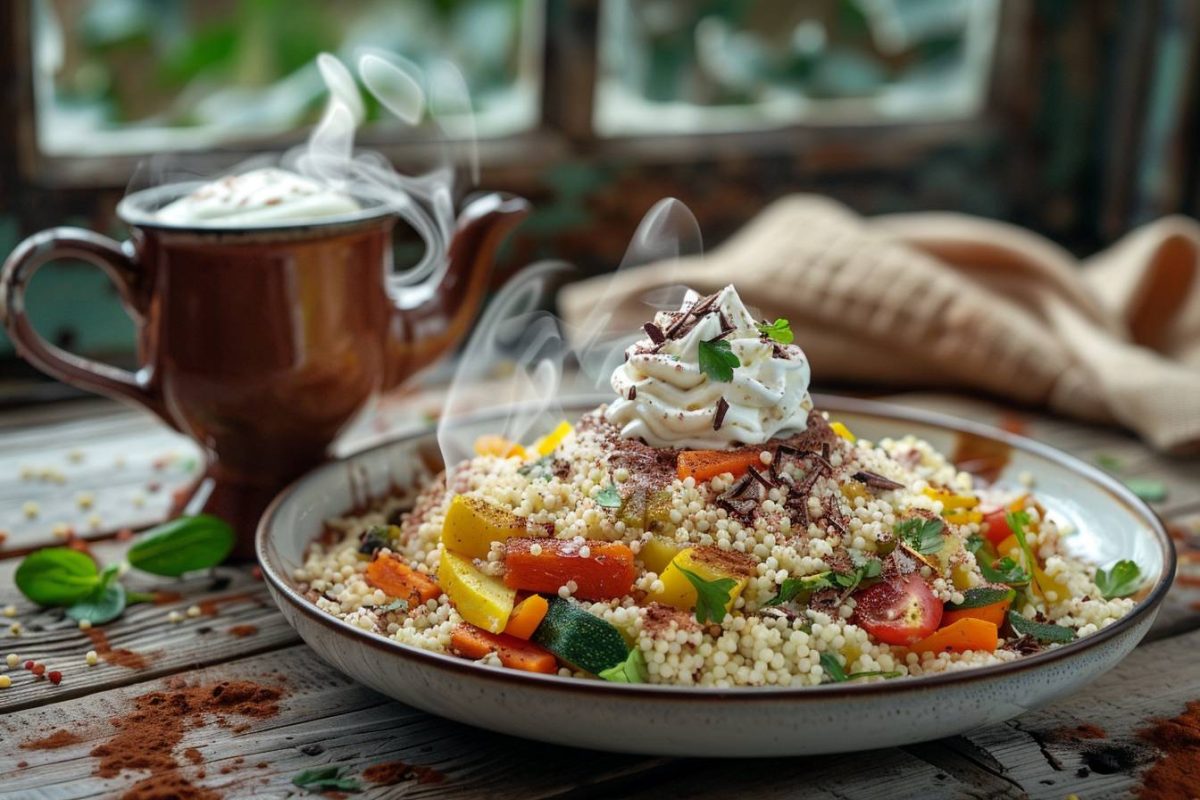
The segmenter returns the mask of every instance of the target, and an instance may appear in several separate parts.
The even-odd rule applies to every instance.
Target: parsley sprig
[[[709,621],[720,623],[725,618],[733,589],[737,586],[737,582],[731,578],[722,578],[708,580],[677,564],[675,566],[688,580],[698,593],[695,611],[696,620],[701,623]]]
[[[1099,569],[1096,575],[1095,582],[1105,599],[1110,599],[1127,596],[1134,593],[1141,583],[1142,578],[1139,567],[1133,560],[1119,560],[1109,570]]]
[[[835,588],[844,590],[847,594],[853,591],[864,580],[878,577],[882,572],[882,563],[879,559],[852,553],[851,557],[856,568],[849,572],[826,571],[812,575],[785,579],[775,597],[764,604],[768,606],[777,606],[792,601],[802,594],[826,588]]]
[[[794,335],[790,327],[789,320],[782,318],[777,318],[773,323],[763,322],[758,325],[758,329],[761,334],[774,341],[783,344],[791,344],[794,340]]]
[[[975,555],[982,575],[987,582],[997,584],[1006,584],[1010,586],[1022,586],[1028,584],[1030,580],[1030,575],[1010,557],[1001,558],[993,563],[985,554],[981,555],[984,543],[983,538],[977,535],[972,535],[966,542],[967,549]]]
[[[820,653],[819,661],[826,676],[834,683],[840,683],[866,677],[876,677],[891,678],[900,677],[903,673],[899,671],[861,671],[847,674],[835,655],[829,652]]]
[[[700,341],[698,348],[698,361],[700,370],[712,380],[720,382],[731,382],[733,375],[733,370],[741,365],[739,357],[732,351],[730,343],[725,339],[711,341]]]
[[[939,552],[945,544],[945,539],[943,535],[944,524],[941,519],[927,519],[919,517],[914,517],[897,523],[894,530],[896,537],[916,552],[922,555],[929,555]]]

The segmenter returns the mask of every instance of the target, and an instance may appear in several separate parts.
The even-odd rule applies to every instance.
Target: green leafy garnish
[[[1167,487],[1161,480],[1132,478],[1125,481],[1125,485],[1139,498],[1147,502],[1161,502],[1167,498]]]
[[[714,341],[700,341],[698,351],[699,369],[712,380],[722,382],[731,382],[733,375],[733,370],[741,365],[740,359],[731,349],[730,343],[724,339]]]
[[[854,590],[863,580],[879,577],[882,572],[882,562],[876,558],[863,556],[851,551],[851,559],[855,567],[854,571],[849,573],[836,572],[832,575],[834,583],[848,593]]]
[[[1015,593],[1013,589],[989,586],[966,589],[963,593],[964,597],[963,603],[946,603],[945,610],[957,610],[979,608],[1014,599]]]
[[[1110,599],[1127,596],[1134,593],[1141,583],[1140,567],[1133,560],[1119,560],[1108,570],[1101,569],[1097,571],[1095,582],[1105,599]]]
[[[81,601],[90,596],[100,585],[102,580],[96,564],[90,557],[74,549],[62,547],[53,547],[36,551],[25,558],[17,568],[14,580],[19,590],[31,601],[44,606],[57,606],[70,605]]]
[[[1030,636],[1043,643],[1066,643],[1075,639],[1077,635],[1073,629],[1056,624],[1035,622],[1014,611],[1009,611],[1008,618],[1012,627],[1017,633]]]
[[[397,599],[384,606],[376,609],[377,612],[384,613],[398,611],[403,611],[407,610],[409,606],[409,602],[404,599]]]
[[[517,473],[535,480],[548,480],[552,474],[552,468],[553,454],[549,454],[526,464],[518,468]]]
[[[624,662],[602,671],[597,675],[602,679],[617,683],[644,683],[648,676],[644,655],[639,647],[633,647]]]
[[[983,538],[977,535],[973,535],[966,540],[967,549],[976,556],[978,565],[982,575],[989,583],[1004,584],[1012,586],[1019,586],[1027,584],[1030,580],[1029,574],[1010,557],[1005,557],[993,563],[986,553],[981,555],[985,542]]]
[[[844,682],[866,677],[878,677],[891,678],[900,677],[903,673],[899,671],[861,671],[847,674],[834,654],[827,652],[820,654],[819,661],[825,674],[829,677],[831,682],[837,683]]]
[[[919,517],[915,517],[898,522],[894,529],[895,535],[910,548],[919,554],[928,555],[939,552],[945,544],[945,538],[943,534],[944,524],[941,519],[927,519]]]
[[[303,771],[293,777],[292,782],[296,786],[317,792],[321,792],[333,790],[351,792],[362,792],[362,786],[354,779],[341,777],[345,768],[340,766],[329,766],[310,770]]]
[[[616,488],[612,485],[608,485],[602,489],[595,497],[597,504],[606,508],[620,508],[622,504],[622,499]]]
[[[794,335],[790,327],[788,319],[778,318],[772,323],[763,322],[758,325],[759,332],[772,340],[784,344],[791,344],[794,340]]]
[[[66,611],[67,616],[78,621],[87,621],[93,624],[104,624],[117,618],[122,614],[127,604],[126,590],[122,584],[116,581],[95,590],[92,595],[70,606]]]
[[[210,568],[223,562],[232,550],[235,542],[235,535],[229,524],[215,516],[201,514],[181,517],[159,526],[144,534],[128,552],[127,557],[130,564],[140,570],[161,576],[176,577],[188,572]]]
[[[864,580],[878,577],[882,571],[882,562],[876,558],[862,556],[852,551],[851,556],[856,568],[851,572],[841,572],[827,571],[797,578],[788,578],[782,583],[776,596],[764,604],[768,606],[777,606],[793,600],[800,595],[826,588],[837,588],[852,591]]]
[[[1113,456],[1105,454],[1097,454],[1095,457],[1096,464],[1109,471],[1117,471],[1122,468],[1122,464],[1121,460]]]
[[[1008,511],[1005,516],[1007,524],[1018,542],[1022,553],[1024,570],[1030,577],[1030,581],[1038,591],[1045,595],[1045,589],[1038,584],[1037,560],[1028,543],[1025,528],[1030,522],[1030,517],[1026,511]]]
[[[697,594],[697,600],[695,610],[695,616],[698,622],[703,623],[710,621],[719,623],[725,618],[732,591],[738,583],[730,578],[721,578],[713,580],[707,580],[687,569],[675,564],[676,568],[686,577],[696,590]]]

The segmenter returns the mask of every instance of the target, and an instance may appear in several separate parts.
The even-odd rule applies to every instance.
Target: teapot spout
[[[505,238],[530,210],[528,202],[517,196],[499,193],[490,193],[475,198],[466,205],[458,217],[455,234],[450,244],[445,270],[437,270],[422,284],[402,289],[400,295],[396,297],[388,345],[388,361],[384,388],[389,389],[398,385],[451,349],[465,337],[477,316],[487,289],[492,266],[498,249]]]

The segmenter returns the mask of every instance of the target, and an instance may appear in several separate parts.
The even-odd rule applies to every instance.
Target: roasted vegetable
[[[481,498],[469,495],[456,495],[452,500],[444,520],[441,540],[446,549],[470,558],[486,558],[492,542],[505,541],[511,537],[530,537],[531,531],[525,519]]]
[[[544,618],[548,608],[548,602],[544,597],[535,594],[528,597],[517,604],[512,613],[503,633],[522,639],[528,640]]]
[[[618,629],[606,621],[589,613],[571,601],[560,598],[552,598],[546,616],[533,635],[532,641],[554,654],[559,659],[573,668],[598,675],[625,662],[629,653],[629,648]]]
[[[728,590],[728,599],[725,605],[725,612],[730,612],[735,601],[740,595],[754,571],[752,559],[739,552],[710,546],[684,549],[675,556],[658,578],[663,587],[660,591],[651,591],[646,599],[688,611],[696,607],[698,595],[695,585],[682,570],[686,570],[704,581],[732,580],[733,584]]]
[[[998,645],[998,626],[986,620],[968,617],[941,628],[909,647],[914,652],[955,652],[959,653],[970,651],[993,652]]]
[[[547,435],[537,440],[532,447],[532,450],[541,456],[546,456],[551,454],[565,438],[573,432],[573,427],[568,421],[562,421]]]
[[[959,604],[949,604],[945,606],[941,624],[945,627],[964,618],[975,618],[987,621],[999,627],[1003,624],[1008,610],[1015,596],[1015,591],[1007,586],[989,587],[970,588],[964,592],[964,602]]]
[[[491,633],[466,623],[456,626],[452,633],[451,646],[460,655],[477,660],[491,653],[496,653],[502,665],[514,669],[545,674],[555,674],[557,670],[557,662],[553,654],[525,640],[509,635]]]
[[[507,586],[498,578],[484,574],[469,561],[451,552],[442,550],[438,576],[440,584],[454,606],[465,620],[492,633],[500,633],[505,629],[514,607],[516,592]]]
[[[522,445],[510,441],[500,436],[489,434],[478,437],[474,444],[474,449],[477,455],[484,456],[494,456],[502,458],[518,457],[524,459],[527,455],[527,451]]]
[[[623,543],[592,541],[579,545],[574,542],[548,538],[514,538],[507,541],[505,553],[505,584],[511,588],[554,595],[571,581],[576,585],[571,594],[581,599],[602,600],[624,596],[630,592],[636,573],[632,551]]]
[[[691,477],[698,483],[710,480],[725,473],[730,473],[736,478],[746,473],[749,467],[760,463],[760,454],[758,450],[727,451],[687,450],[680,452],[677,458],[677,474],[680,479]]]
[[[412,568],[393,555],[378,556],[367,566],[365,577],[367,583],[393,597],[407,600],[412,606],[438,598],[443,593],[438,585],[431,577]]]
[[[673,539],[662,536],[654,536],[648,541],[643,543],[638,553],[637,558],[646,569],[661,575],[670,563],[684,547]]]

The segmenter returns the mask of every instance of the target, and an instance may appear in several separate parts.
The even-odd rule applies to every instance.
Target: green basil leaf
[[[916,552],[923,555],[929,555],[939,552],[945,544],[945,539],[943,535],[944,523],[941,519],[927,519],[919,517],[915,517],[898,522],[894,528],[895,536]]]
[[[354,779],[342,777],[344,767],[338,766],[329,766],[320,768],[302,771],[291,779],[293,784],[310,791],[323,792],[332,790],[350,792],[362,792],[362,786]]]
[[[724,339],[713,341],[700,341],[698,348],[698,361],[699,369],[713,381],[724,382],[732,382],[733,370],[741,365],[739,357],[732,352],[730,343]]]
[[[235,543],[235,536],[231,527],[224,521],[211,515],[201,515],[182,517],[155,528],[143,535],[128,552],[127,557],[130,564],[140,570],[162,576],[177,577],[188,572],[209,568],[220,564],[231,552]]]
[[[614,486],[608,485],[601,490],[597,495],[595,499],[600,506],[607,508],[620,508],[622,504],[622,500],[620,494]]]
[[[1055,624],[1035,622],[1014,611],[1009,611],[1008,617],[1013,630],[1022,635],[1028,635],[1044,643],[1056,643],[1063,644],[1074,640],[1077,635],[1073,629]]]
[[[689,581],[697,591],[697,601],[695,609],[696,620],[701,623],[708,621],[720,623],[728,613],[726,607],[729,603],[732,591],[738,583],[730,578],[721,578],[710,581],[685,568],[676,565],[675,566]]]
[[[599,678],[618,683],[645,683],[648,676],[646,664],[641,649],[635,646],[631,650],[624,662],[598,673]]]
[[[1015,596],[1015,591],[1010,588],[1001,588],[993,586],[971,588],[963,591],[964,601],[958,604],[950,603],[945,605],[945,610],[957,610],[979,608],[1005,601],[1011,602]]]
[[[812,575],[795,578],[788,578],[780,585],[777,595],[764,604],[768,606],[777,606],[791,601],[804,592],[809,592],[824,588],[832,588],[834,584],[831,579],[832,572],[828,571]]]
[[[1122,560],[1117,562],[1108,570],[1101,569],[1097,571],[1095,582],[1105,599],[1110,599],[1127,596],[1134,593],[1141,583],[1141,575],[1139,566],[1133,560]]]
[[[59,606],[70,605],[87,597],[101,584],[101,578],[96,565],[92,558],[74,549],[62,547],[54,547],[36,551],[25,558],[17,568],[14,580],[19,590],[31,601],[44,606]]]
[[[120,582],[113,582],[98,588],[91,596],[69,607],[66,611],[67,616],[78,621],[85,620],[94,624],[104,624],[118,618],[123,612],[127,604],[126,590]]]

